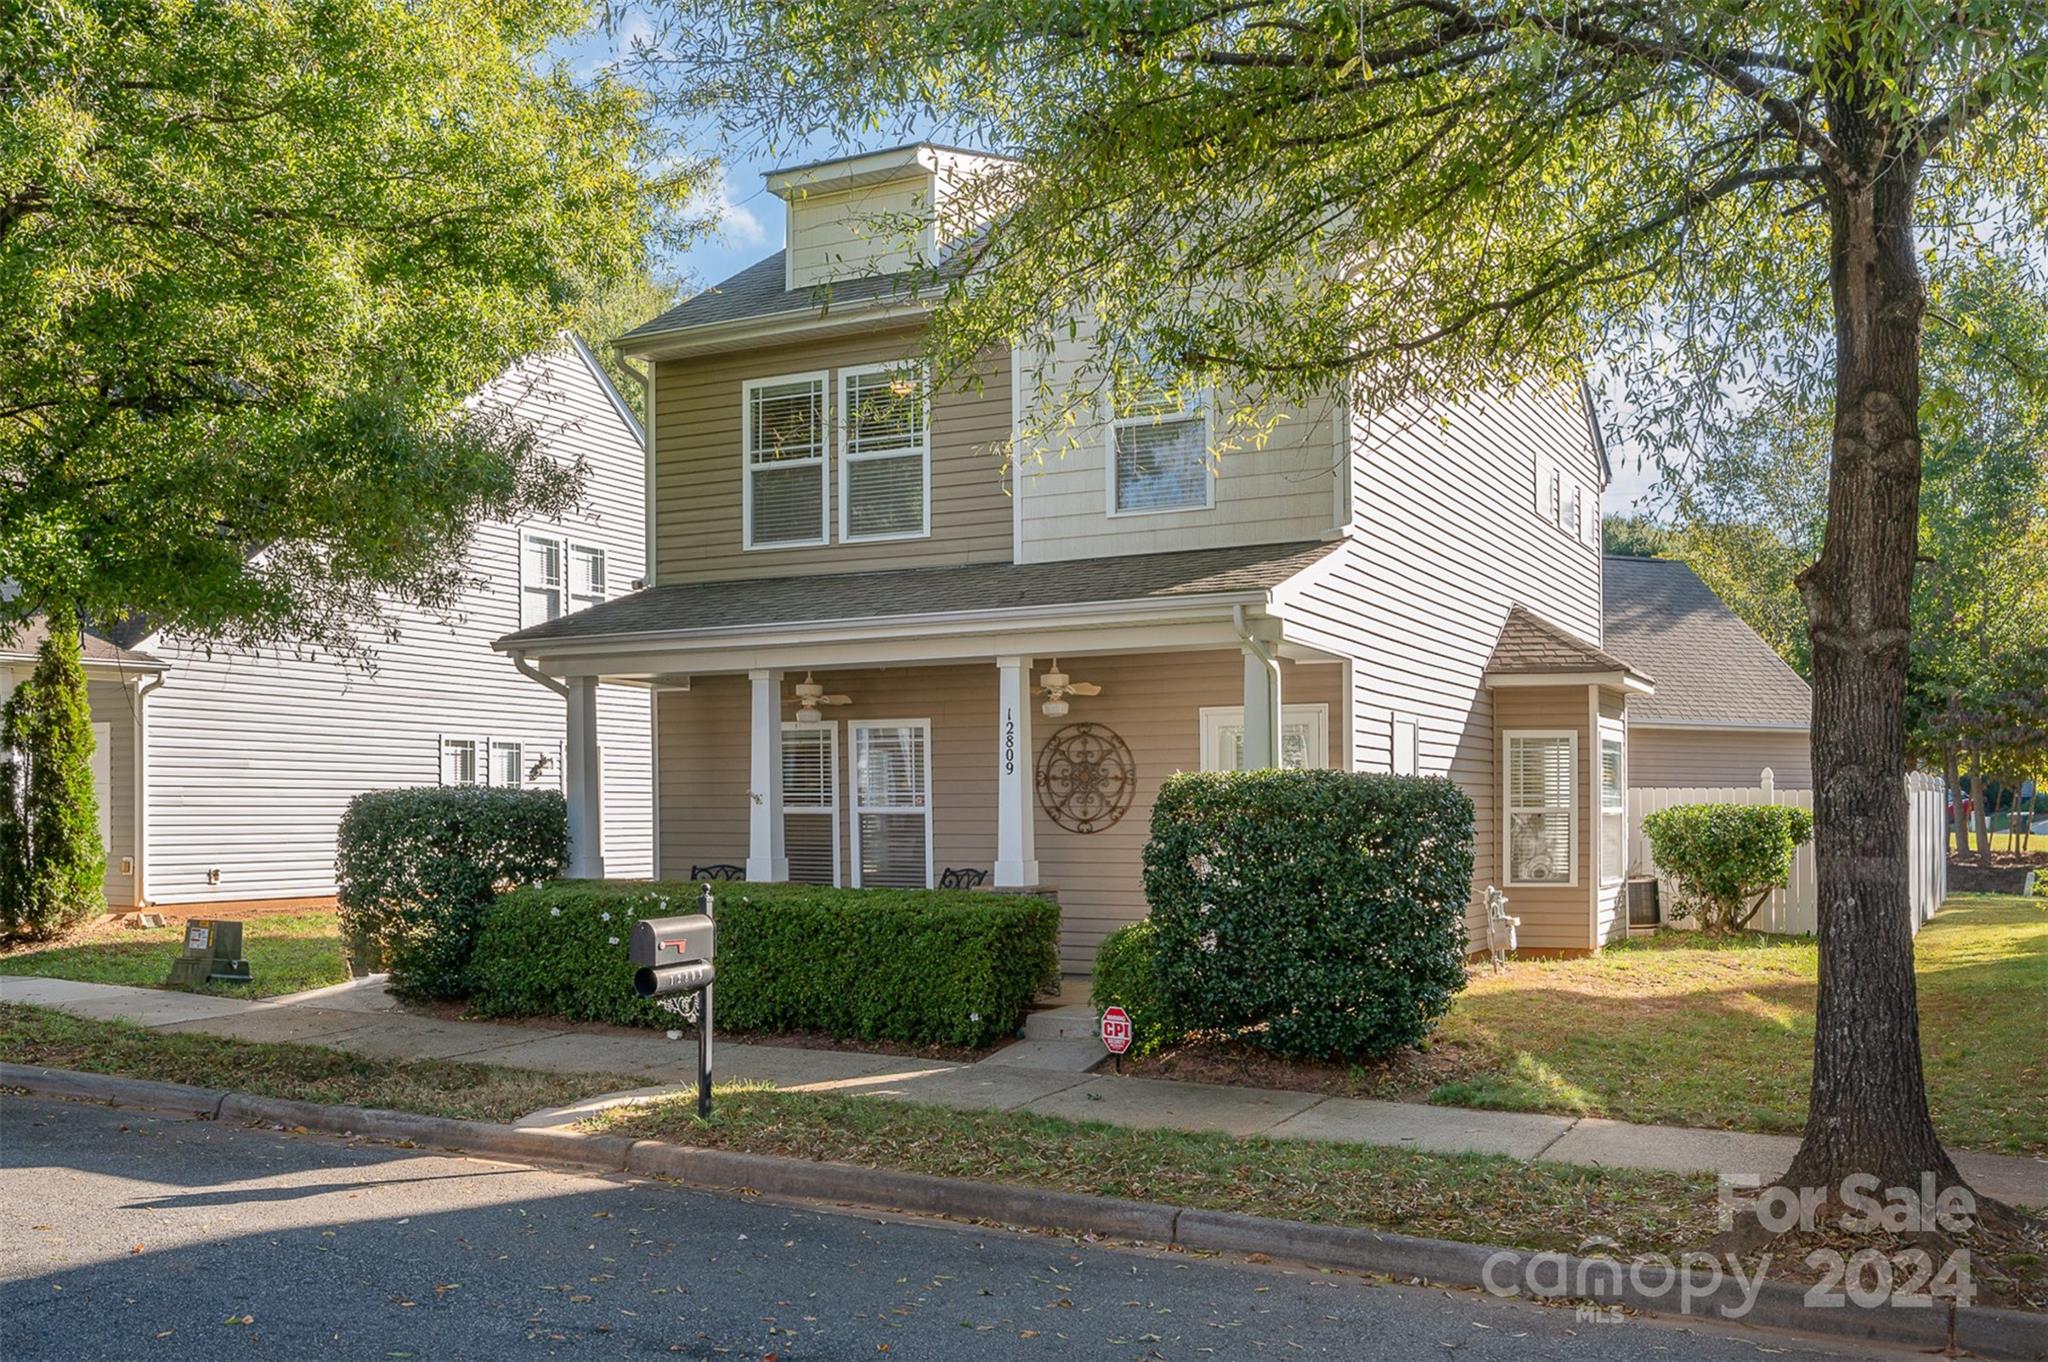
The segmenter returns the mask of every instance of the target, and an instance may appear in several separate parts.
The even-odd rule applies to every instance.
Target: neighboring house
[[[1647,677],[1602,649],[1599,498],[1608,470],[1582,391],[1469,396],[1420,412],[1355,421],[1339,401],[1287,409],[1262,448],[1209,459],[1219,395],[1153,396],[1142,416],[1113,421],[1102,404],[1056,446],[1003,449],[1044,399],[1033,376],[1075,364],[1080,352],[989,354],[976,381],[934,392],[917,361],[927,306],[888,275],[947,252],[937,228],[894,243],[869,231],[881,213],[944,212],[974,155],[924,144],[771,173],[767,187],[788,203],[786,248],[629,333],[618,345],[650,368],[647,529],[653,567],[646,590],[499,639],[498,648],[571,687],[571,807],[600,680],[655,686],[657,875],[686,877],[731,864],[753,879],[924,886],[970,871],[998,889],[1053,889],[1062,905],[1064,967],[1084,971],[1106,933],[1145,914],[1140,857],[1159,783],[1175,770],[1287,763],[1450,776],[1478,807],[1473,923],[1483,940],[1482,887],[1506,886],[1530,949],[1581,952],[1627,934],[1620,902],[1628,706],[1652,691]],[[587,865],[609,856],[583,814],[577,843]]]
[[[109,906],[178,905],[229,911],[242,904],[332,900],[337,822],[352,796],[369,790],[440,783],[562,787],[565,702],[508,665],[489,645],[499,634],[624,595],[643,572],[643,454],[639,426],[586,349],[574,344],[518,362],[475,399],[513,405],[556,457],[585,466],[580,509],[560,523],[480,526],[465,564],[475,581],[452,621],[394,607],[397,637],[375,642],[375,669],[286,647],[249,651],[207,647],[163,632],[119,640],[85,639],[85,662],[95,721]],[[652,799],[648,692],[608,686],[599,740],[608,871],[629,876],[649,873]],[[33,667],[34,630],[0,646],[0,691]]]
[[[1656,693],[1630,704],[1630,786],[1694,788],[1755,787],[1764,768],[1772,771],[1777,790],[1812,789],[1810,738],[1811,693],[1807,683],[1684,563],[1676,560],[1614,556],[1604,559],[1607,649],[1657,680]]]

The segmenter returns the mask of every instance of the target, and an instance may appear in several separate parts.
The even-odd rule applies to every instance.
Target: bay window
[[[1570,885],[1576,883],[1577,733],[1568,730],[1548,731],[1509,731],[1505,736],[1506,876],[1509,885]]]

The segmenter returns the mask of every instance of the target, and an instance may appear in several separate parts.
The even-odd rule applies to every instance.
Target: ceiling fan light
[[[800,725],[809,724],[813,725],[821,722],[821,716],[815,707],[805,706],[800,708],[794,719]]]
[[[1063,697],[1055,696],[1046,700],[1042,706],[1042,712],[1045,717],[1056,719],[1066,717],[1070,710],[1070,706]]]

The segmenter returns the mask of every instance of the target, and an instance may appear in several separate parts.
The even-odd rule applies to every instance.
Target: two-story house
[[[367,669],[303,647],[231,648],[143,627],[84,640],[109,908],[120,910],[148,906],[230,913],[258,905],[329,904],[335,892],[335,832],[349,799],[362,791],[442,783],[561,788],[566,701],[507,668],[490,641],[521,624],[535,624],[624,595],[643,571],[642,437],[639,424],[587,349],[567,338],[557,350],[520,359],[473,399],[514,412],[557,460],[583,469],[583,495],[560,521],[479,524],[463,561],[470,585],[449,617],[387,602],[392,633],[374,638],[374,666]],[[602,766],[611,798],[604,831],[613,874],[647,874],[652,866],[650,700],[644,687],[607,687],[604,720],[587,755]],[[0,635],[0,699],[32,669],[40,626]]]
[[[948,202],[979,158],[919,144],[772,173],[767,186],[788,204],[785,248],[643,325],[618,342],[649,369],[647,588],[500,639],[498,648],[570,689],[569,783],[581,857],[598,864],[601,794],[583,762],[601,681],[652,686],[656,743],[655,873],[679,877],[730,864],[752,879],[918,887],[986,877],[989,888],[1057,891],[1067,969],[1086,970],[1104,934],[1145,914],[1140,868],[1153,796],[1173,771],[1297,764],[1450,776],[1478,805],[1476,888],[1506,886],[1527,948],[1582,952],[1620,936],[1626,703],[1649,682],[1598,648],[1603,624],[1598,502],[1607,469],[1582,392],[1476,395],[1417,416],[1354,420],[1343,402],[1282,410],[1261,447],[1211,458],[1221,394],[1105,404],[1058,439],[1008,448],[1068,355],[991,353],[975,379],[934,391],[917,359],[927,308],[891,278],[918,261],[944,261]],[[869,225],[891,219],[934,223],[896,240]]]

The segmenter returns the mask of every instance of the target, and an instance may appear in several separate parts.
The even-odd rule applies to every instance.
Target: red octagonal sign
[[[1119,1006],[1111,1006],[1102,1013],[1100,1024],[1101,1039],[1107,1050],[1114,1055],[1120,1055],[1126,1052],[1132,1043],[1133,1034],[1131,1020],[1126,1010]]]

